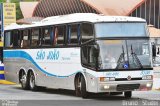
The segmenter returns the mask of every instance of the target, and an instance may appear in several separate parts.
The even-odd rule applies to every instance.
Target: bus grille
[[[126,78],[116,78],[115,81],[128,81],[128,79]],[[142,78],[131,78],[130,82],[132,80],[142,80]]]
[[[139,88],[140,84],[119,84],[121,85],[117,85],[117,91],[123,91],[130,90],[134,90]]]

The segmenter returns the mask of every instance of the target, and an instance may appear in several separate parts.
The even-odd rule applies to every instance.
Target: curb
[[[4,70],[4,66],[1,62],[0,64],[0,80],[5,80]]]
[[[17,84],[9,81],[4,80],[0,80],[0,84],[12,85]]]

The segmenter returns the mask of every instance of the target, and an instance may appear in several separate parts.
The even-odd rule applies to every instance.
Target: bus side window
[[[66,27],[64,26],[57,26],[59,27],[55,27],[54,41],[54,44],[60,45],[64,45],[65,43]]]
[[[79,31],[78,32],[79,28],[79,27],[76,23],[75,25],[68,25],[67,32],[68,32],[67,35],[68,33],[67,38],[68,39],[67,42],[70,46],[70,44],[73,45],[78,45],[79,41],[80,34],[78,33]]]
[[[58,32],[58,28],[56,27],[55,26],[54,33],[54,45],[58,44],[57,43]]]
[[[7,47],[11,47],[12,43],[12,34],[11,33],[13,32],[9,31],[4,33],[6,34],[4,35],[5,39],[5,44],[4,42],[5,45],[3,46]]]
[[[88,63],[88,58],[87,54],[88,56],[88,51],[87,47],[83,46],[85,47],[82,47],[81,56],[82,54],[82,61],[81,59],[82,63],[82,64],[87,65]]]
[[[81,42],[83,43],[94,38],[93,33],[93,29],[92,25],[87,23],[83,23],[81,29],[82,41]]]
[[[39,37],[39,28],[33,28],[31,32],[32,37],[31,38],[31,46],[36,47],[34,46],[39,46],[39,40],[40,42]]]
[[[89,46],[91,47],[85,46],[83,46],[82,49],[82,54],[81,52],[82,56],[82,64],[83,64],[90,67],[95,67],[95,61],[96,63],[95,58],[94,51],[93,47]]]
[[[51,44],[51,30],[48,26],[47,28],[42,28],[42,35],[43,33],[42,38],[42,45],[46,46],[50,46]]]
[[[17,30],[12,30],[14,31],[5,32],[5,47],[12,47],[10,48],[15,47],[20,47],[20,32]]]
[[[15,47],[20,47],[20,31],[16,30],[13,30],[12,41],[12,46]]]
[[[23,30],[22,36],[21,47],[22,49],[24,47],[25,48],[29,46],[30,44],[29,45],[30,40],[29,42],[28,32],[29,34],[28,28],[27,30]]]

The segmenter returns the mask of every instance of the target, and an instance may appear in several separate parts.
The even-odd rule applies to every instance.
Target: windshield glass
[[[137,36],[141,37],[148,36],[148,34],[146,34],[146,23],[98,23],[96,24],[95,25],[95,30],[96,36],[97,38],[102,37],[134,37],[136,36],[139,37]]]
[[[135,69],[146,68],[150,68],[151,66],[149,46],[149,40],[98,40],[97,42],[99,46],[100,50],[99,57],[99,65],[100,69]]]

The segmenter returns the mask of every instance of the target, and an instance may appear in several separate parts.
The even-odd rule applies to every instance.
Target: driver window
[[[82,56],[82,64],[83,64],[89,67],[95,67],[96,59],[95,61],[96,57],[94,55],[94,48],[91,46],[83,46],[82,49],[82,54],[81,52]]]

